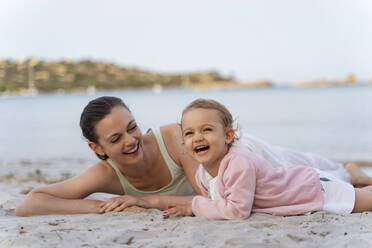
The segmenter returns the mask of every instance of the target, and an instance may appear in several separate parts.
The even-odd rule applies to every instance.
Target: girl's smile
[[[200,156],[207,153],[210,147],[208,146],[210,145],[199,145],[201,146],[197,146],[194,148],[194,152],[198,154]]]

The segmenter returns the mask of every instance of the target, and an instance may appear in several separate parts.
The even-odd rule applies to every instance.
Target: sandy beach
[[[15,247],[372,247],[372,213],[368,212],[360,214],[340,215],[321,212],[302,216],[282,217],[263,214],[253,214],[249,219],[241,221],[211,221],[203,217],[166,217],[162,211],[153,209],[140,212],[135,208],[119,213],[68,215],[41,216],[24,218],[15,216],[14,211],[16,206],[32,188],[49,183],[55,182],[75,175],[90,165],[83,163],[75,166],[69,163],[65,164],[54,164],[42,162],[29,162],[25,161],[17,164],[5,163],[0,164],[0,248]],[[94,194],[89,198],[106,199],[111,195],[103,194]]]

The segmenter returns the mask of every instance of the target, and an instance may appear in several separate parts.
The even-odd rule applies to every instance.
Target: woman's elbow
[[[18,205],[15,209],[15,215],[21,217],[27,217],[30,215],[27,215],[27,211],[26,213],[24,206],[23,208],[22,203]]]
[[[31,191],[27,196],[21,203],[16,206],[15,211],[15,215],[17,216],[24,217],[28,217],[34,215],[33,213],[35,208],[35,204],[36,202],[40,203],[40,199],[36,199],[36,196],[38,193]]]
[[[15,211],[15,215],[21,217],[26,217],[31,216],[30,211],[29,212],[30,208],[30,207],[24,199],[24,201],[20,203],[20,204],[16,206]]]

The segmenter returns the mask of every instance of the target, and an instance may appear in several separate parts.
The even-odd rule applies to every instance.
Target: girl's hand
[[[184,216],[193,216],[192,207],[191,203],[187,204],[172,206],[168,206],[167,209],[167,215]]]
[[[104,213],[113,211],[114,212],[118,212],[122,211],[126,208],[133,206],[140,206],[141,200],[138,196],[128,195],[122,195],[124,196],[115,197],[111,198],[108,200],[104,202],[99,205],[100,209],[100,213]]]

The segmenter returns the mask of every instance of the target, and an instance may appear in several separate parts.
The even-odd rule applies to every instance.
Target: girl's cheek
[[[186,140],[185,143],[187,151],[191,153],[192,151],[192,142],[191,142],[188,140]]]

